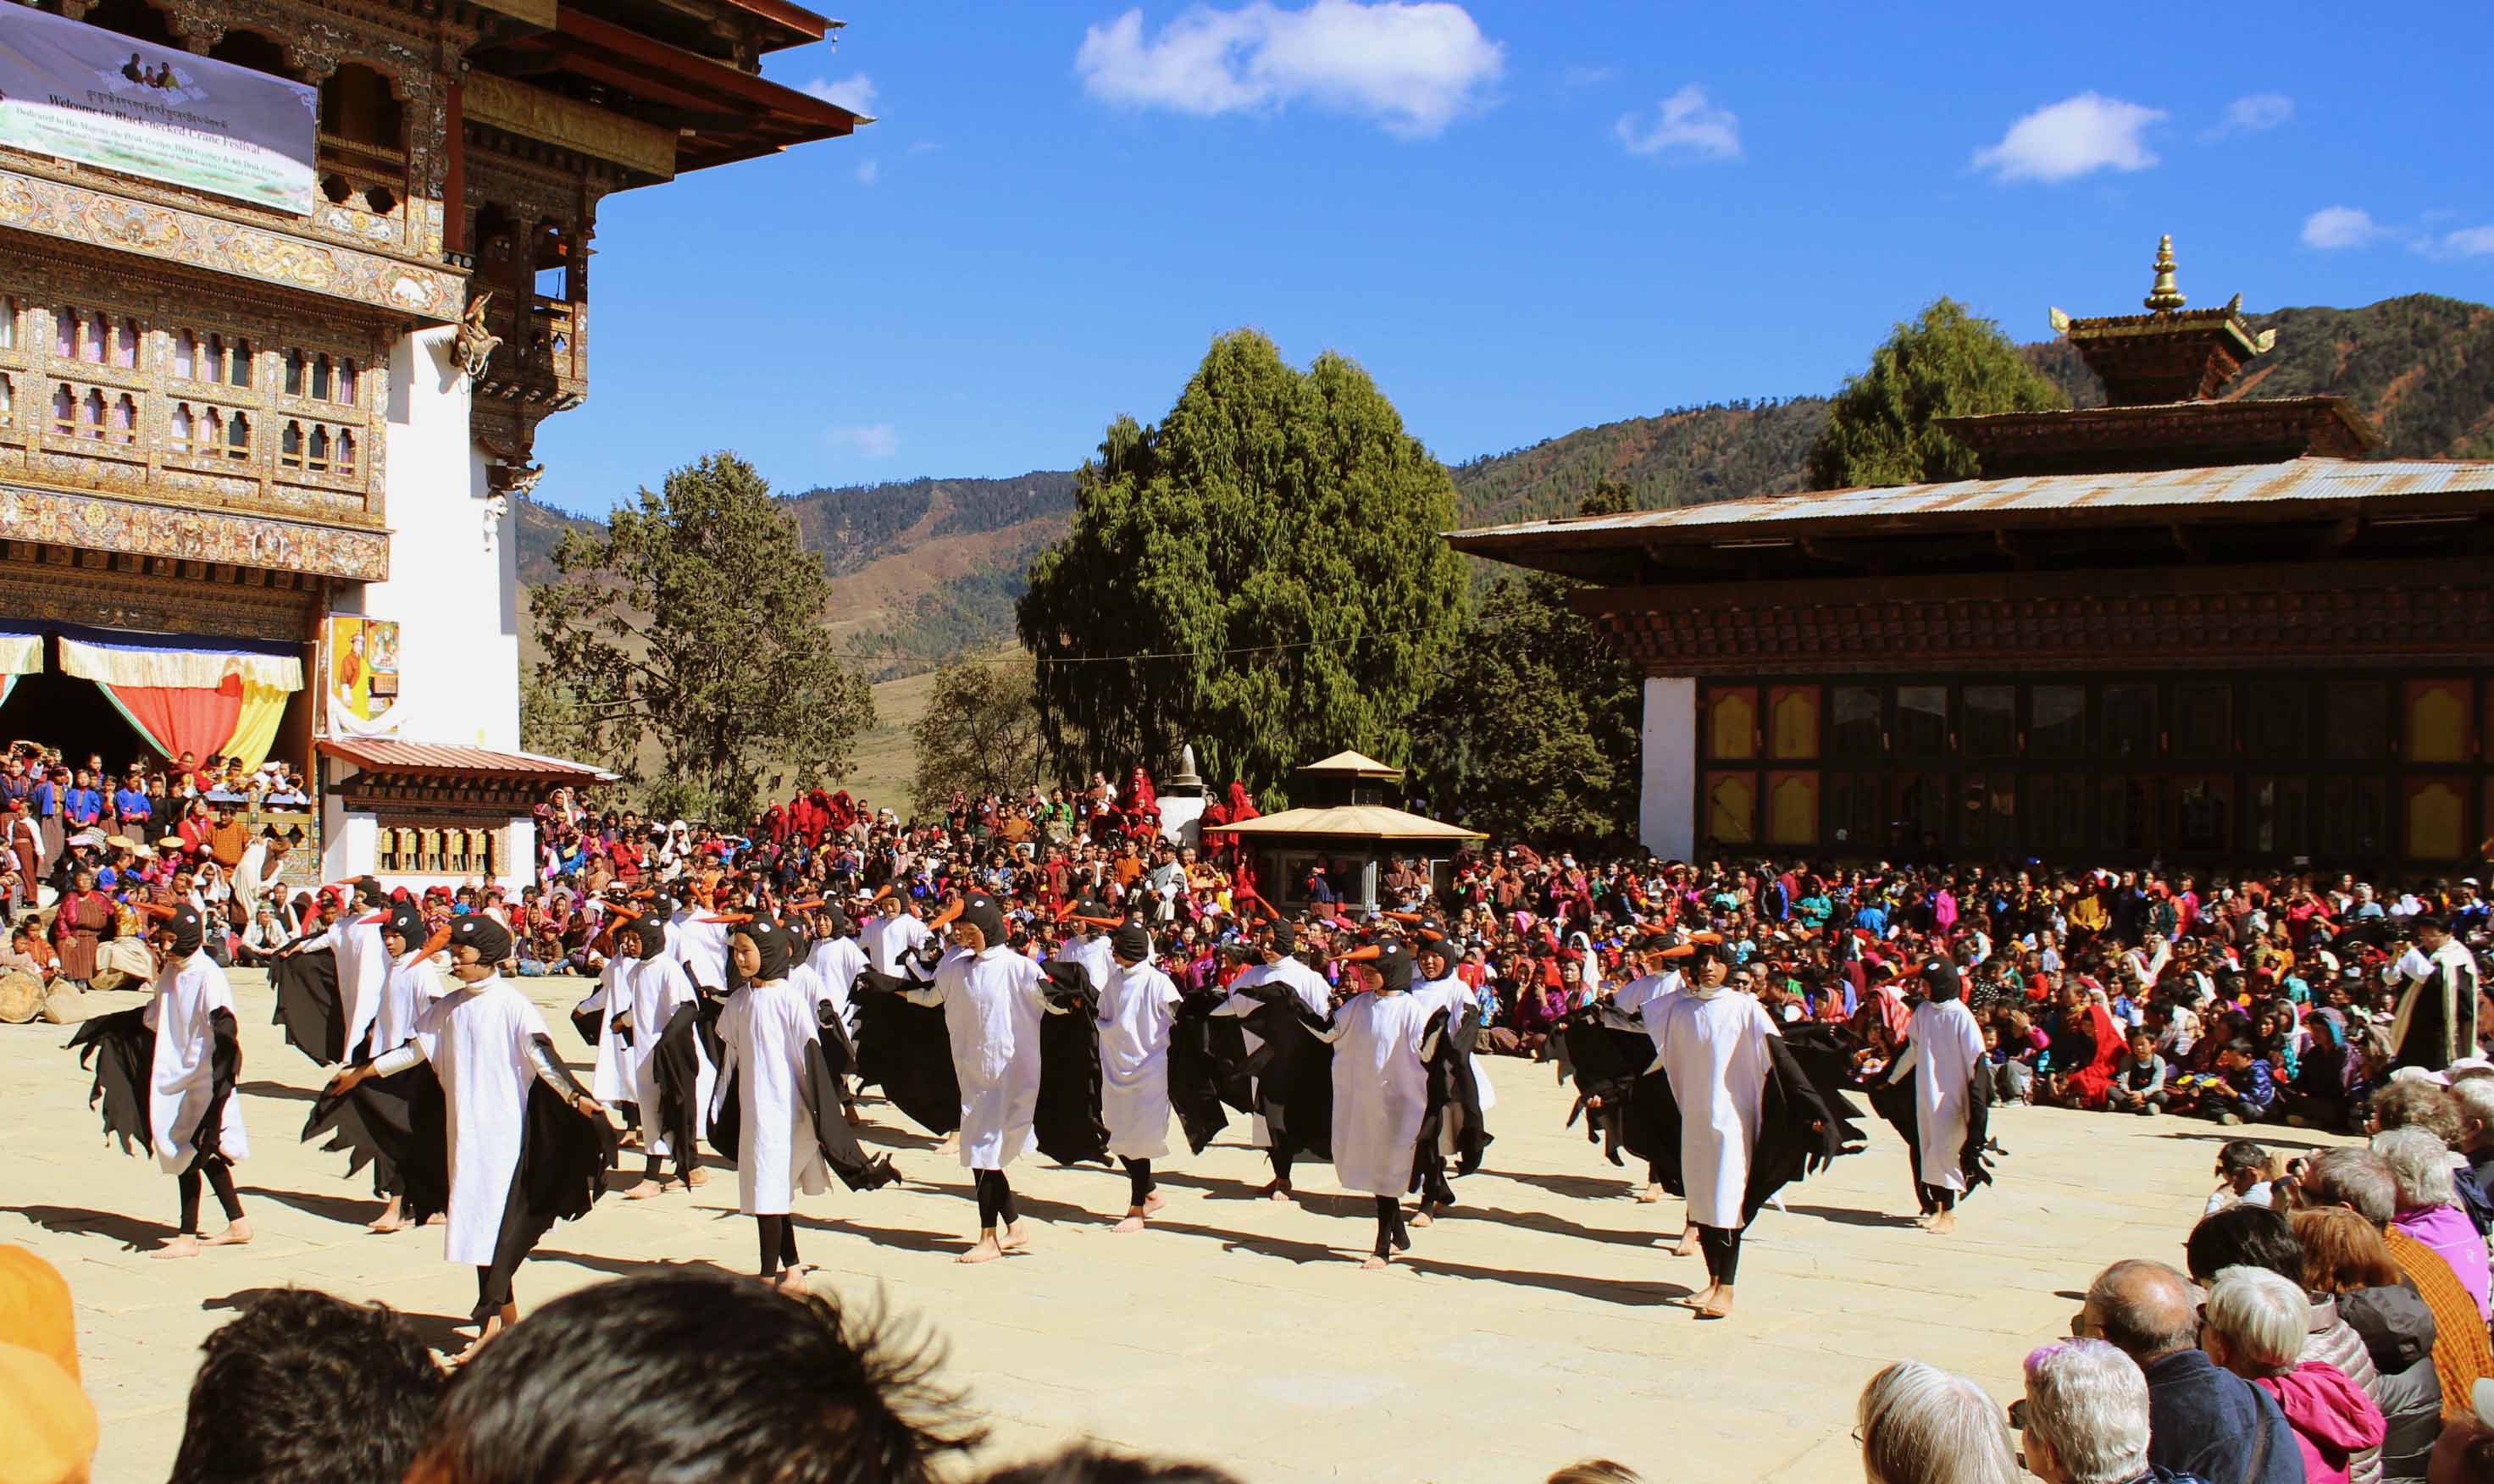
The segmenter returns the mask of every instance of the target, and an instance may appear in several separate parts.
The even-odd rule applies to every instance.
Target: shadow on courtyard
[[[126,1252],[155,1247],[172,1234],[169,1224],[153,1223],[115,1213],[50,1205],[27,1205],[15,1207],[0,1207],[0,1211],[22,1217],[48,1231],[64,1235],[100,1235],[121,1243]]]

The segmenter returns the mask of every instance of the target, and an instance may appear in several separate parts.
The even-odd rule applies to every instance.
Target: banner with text
[[[299,215],[313,211],[319,96],[311,86],[15,5],[0,6],[0,144],[203,191]]]

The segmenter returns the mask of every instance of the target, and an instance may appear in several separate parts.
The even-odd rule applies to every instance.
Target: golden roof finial
[[[2152,313],[2170,313],[2179,309],[2187,302],[2175,282],[2175,261],[2173,253],[2171,234],[2163,234],[2153,266],[2156,275],[2149,294],[2143,303]]]

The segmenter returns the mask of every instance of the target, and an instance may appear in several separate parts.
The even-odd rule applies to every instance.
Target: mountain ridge
[[[794,507],[802,535],[836,581],[829,623],[868,675],[882,680],[931,669],[952,654],[1008,641],[1029,559],[1067,530],[1076,476],[1072,470],[1035,470],[1004,478],[921,478],[811,489],[781,497]],[[2342,394],[2384,430],[2383,458],[2494,457],[2494,307],[2416,293],[2355,309],[2296,306],[2245,317],[2255,330],[2276,328],[2279,344],[2237,378],[2227,398]],[[1464,525],[1493,524],[1568,514],[1604,478],[1626,483],[1639,508],[1658,508],[1745,495],[1794,493],[1805,487],[1804,455],[1829,411],[1827,394],[1710,403],[1574,430],[1536,443],[1449,465]],[[522,582],[551,580],[553,547],[566,529],[596,529],[599,523],[523,500],[517,506]],[[2022,351],[2080,408],[2102,405],[2102,387],[2066,340],[2023,345]]]

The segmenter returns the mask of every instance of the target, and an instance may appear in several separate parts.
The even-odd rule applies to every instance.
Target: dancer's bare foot
[[[1635,1195],[1635,1200],[1639,1203],[1655,1203],[1660,1200],[1663,1193],[1658,1183],[1650,1183],[1640,1192]]]
[[[684,1182],[689,1189],[698,1189],[704,1187],[710,1182],[710,1177],[706,1168],[695,1165],[689,1171]]]
[[[1147,1196],[1141,1209],[1142,1215],[1147,1217],[1156,1214],[1165,1207],[1167,1203],[1164,1197],[1155,1190]]]
[[[1110,1227],[1113,1233],[1131,1233],[1144,1230],[1146,1226],[1146,1212],[1141,1207],[1130,1207],[1125,1216]]]
[[[254,1233],[247,1220],[237,1219],[229,1224],[224,1230],[212,1237],[205,1239],[203,1245],[213,1247],[246,1245],[253,1239]]]
[[[376,1233],[387,1234],[404,1229],[408,1225],[403,1216],[402,1197],[392,1196],[385,1203],[384,1209],[377,1219],[367,1225],[367,1230]]]
[[[1362,1270],[1384,1270],[1390,1264],[1387,1256],[1372,1253],[1361,1261]]]
[[[1692,1227],[1684,1233],[1672,1253],[1673,1257],[1685,1258],[1697,1256],[1700,1250],[1697,1234]]]
[[[992,1235],[984,1232],[972,1248],[958,1257],[956,1261],[964,1264],[982,1263],[995,1260],[1004,1255],[1004,1251]]]
[[[670,1186],[664,1179],[645,1177],[640,1183],[624,1193],[624,1198],[630,1200],[645,1200],[664,1193]]]
[[[200,1244],[194,1233],[178,1233],[149,1255],[158,1259],[192,1257],[198,1256],[201,1250]]]
[[[1944,1210],[1934,1215],[1926,1229],[1935,1234],[1952,1234],[1957,1228],[1957,1217],[1954,1210]]]
[[[1719,1319],[1729,1317],[1733,1312],[1734,1298],[1733,1285],[1717,1285],[1706,1303],[1698,1309],[1698,1317],[1702,1319]]]
[[[1286,1181],[1274,1180],[1266,1183],[1260,1192],[1262,1196],[1275,1201],[1289,1201],[1293,1199],[1294,1196],[1291,1186]]]
[[[435,1212],[427,1217],[421,1225],[428,1227],[446,1225],[446,1212]]]
[[[1017,1220],[1004,1228],[996,1243],[1001,1251],[1009,1253],[1026,1249],[1029,1243],[1029,1237],[1023,1222]]]
[[[505,1305],[501,1312],[486,1320],[476,1338],[449,1362],[454,1367],[463,1365],[473,1358],[475,1354],[516,1320],[516,1305]]]
[[[1425,1227],[1434,1224],[1434,1217],[1432,1207],[1424,1203],[1408,1220],[1408,1225],[1412,1227]]]
[[[774,1280],[769,1280],[779,1291],[793,1295],[810,1292],[810,1279],[815,1270],[812,1266],[798,1266],[786,1269]]]

